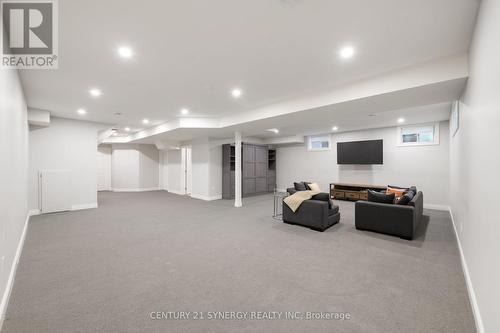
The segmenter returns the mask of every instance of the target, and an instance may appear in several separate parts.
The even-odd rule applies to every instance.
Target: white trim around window
[[[416,146],[439,145],[440,127],[439,121],[438,122],[430,123],[420,124],[401,126],[397,127],[397,146],[402,147]]]
[[[330,150],[331,148],[331,136],[329,135],[319,135],[315,136],[309,136],[307,140],[307,147],[308,151],[323,151]]]

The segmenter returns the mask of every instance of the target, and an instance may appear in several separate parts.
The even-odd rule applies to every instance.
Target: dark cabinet
[[[271,192],[273,192],[276,186],[276,151],[267,146],[244,143],[242,145],[242,196],[249,196]],[[233,199],[235,191],[235,146],[227,144],[223,146],[223,178],[223,199]]]

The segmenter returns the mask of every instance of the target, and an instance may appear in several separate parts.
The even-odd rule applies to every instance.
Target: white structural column
[[[242,207],[242,150],[242,137],[241,132],[235,132],[235,204],[234,202],[235,207]]]

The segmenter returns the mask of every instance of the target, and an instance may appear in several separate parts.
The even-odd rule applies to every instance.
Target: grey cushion
[[[302,182],[296,183],[298,182],[294,182],[294,186],[295,190],[300,191],[305,191],[307,190],[306,185]]]
[[[395,199],[395,194],[393,193],[388,195],[384,193],[376,192],[377,191],[368,190],[368,201],[371,202],[381,203],[388,204],[393,204]]]
[[[418,192],[416,187],[415,186],[411,186],[408,190],[413,192],[413,196],[416,196]]]

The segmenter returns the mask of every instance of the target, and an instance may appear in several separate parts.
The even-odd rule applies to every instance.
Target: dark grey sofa
[[[421,221],[423,213],[423,192],[418,192],[413,198],[408,205],[386,204],[364,201],[357,201],[355,204],[355,225],[357,230],[365,230],[398,236],[404,239],[412,240],[415,237],[416,231]]]
[[[283,222],[290,224],[294,224],[304,226],[317,231],[323,231],[340,221],[340,216],[339,207],[332,204],[327,193],[320,193],[303,202],[296,212],[293,212],[286,203],[283,203]],[[286,190],[290,195],[296,192],[295,188],[290,188]]]

